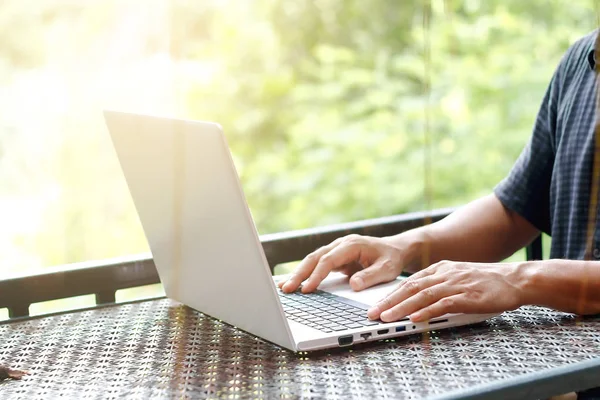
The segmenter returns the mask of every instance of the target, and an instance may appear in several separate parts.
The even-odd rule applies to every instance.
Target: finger
[[[398,320],[429,306],[436,303],[440,300],[460,293],[460,291],[454,286],[442,283],[440,284],[428,287],[422,290],[418,293],[399,303],[390,309],[385,311],[380,314],[380,319],[385,322],[389,322]]]
[[[359,271],[363,269],[362,265],[357,262],[352,262],[352,263],[344,265],[344,266],[338,269],[338,271],[350,277]]]
[[[448,263],[448,261],[441,261],[431,265],[417,272],[412,274],[408,277],[402,280],[399,286],[403,286],[405,284],[414,280],[421,279],[435,274],[439,272],[441,267]]]
[[[440,316],[450,313],[465,313],[469,312],[468,302],[466,296],[463,294],[458,294],[446,297],[445,297],[430,305],[422,309],[411,314],[410,319],[414,322],[418,322],[427,321]]]
[[[391,260],[387,259],[385,260],[379,261],[368,267],[363,269],[352,276],[350,280],[350,285],[353,290],[358,291],[362,290],[380,283],[392,281],[397,277],[399,270],[399,266],[394,265]]]
[[[277,278],[280,279],[280,280],[276,282],[276,285],[280,288],[290,279],[291,275],[291,272],[288,276]]]
[[[401,283],[397,288],[382,299],[367,311],[367,316],[372,319],[376,319],[380,318],[381,314],[423,290],[435,285],[442,283],[444,281],[444,277],[440,275],[432,275],[424,277],[424,278]]]
[[[301,283],[309,277],[322,257],[334,248],[341,242],[341,237],[328,245],[322,247],[305,257],[302,261],[291,274],[289,278],[281,283],[280,287],[284,292],[289,293],[297,290]]]
[[[318,286],[327,276],[331,271],[355,261],[359,261],[360,255],[364,245],[361,242],[354,241],[342,243],[320,258],[312,273],[302,287],[302,292],[307,293],[315,290]]]

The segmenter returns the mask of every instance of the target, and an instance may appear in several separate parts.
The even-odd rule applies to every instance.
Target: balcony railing
[[[0,308],[8,308],[10,318],[29,316],[29,308],[31,304],[83,295],[94,294],[97,305],[116,302],[115,295],[117,290],[139,287],[160,282],[153,260],[148,256],[135,256],[114,260],[95,262],[89,262],[54,268],[49,271],[29,276],[9,279],[0,281]],[[435,222],[449,215],[452,209],[443,209],[430,212],[420,212],[340,224],[303,230],[272,234],[261,236],[261,241],[272,272],[277,265],[300,260],[317,248],[327,244],[341,236],[356,234],[380,237],[394,235],[423,225],[428,222]],[[527,260],[542,259],[542,242],[540,236],[526,248]]]

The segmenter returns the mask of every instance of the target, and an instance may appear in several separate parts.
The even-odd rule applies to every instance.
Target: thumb
[[[353,290],[358,291],[362,290],[380,283],[392,281],[399,275],[399,268],[393,264],[391,260],[386,259],[384,260],[378,260],[370,266],[354,274],[350,280],[350,285]]]

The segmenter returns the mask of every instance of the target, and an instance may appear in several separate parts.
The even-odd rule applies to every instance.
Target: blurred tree
[[[508,171],[529,136],[539,103],[555,66],[570,43],[596,27],[593,3],[538,0],[368,0],[106,0],[101,2],[77,0],[5,0],[0,3],[0,158],[4,219],[11,222],[0,228],[2,262],[16,266],[60,264],[147,250],[145,241],[99,113],[104,108],[126,108],[217,121],[224,126],[259,232],[266,233],[419,210],[425,208],[425,115],[430,120],[432,207],[459,205],[488,192]],[[431,28],[424,32],[423,13],[431,14]],[[426,64],[425,47],[431,48],[431,59]],[[11,210],[14,204],[21,204],[21,210]]]
[[[221,87],[191,88],[190,109],[195,117],[222,120],[239,160],[248,197],[262,233],[424,209],[423,131],[425,110],[431,115],[433,206],[459,205],[489,191],[508,171],[528,137],[543,92],[555,66],[568,45],[594,27],[594,18],[585,4],[575,7],[558,2],[536,1],[420,1],[404,2],[380,0],[368,2],[333,0],[271,0],[252,15],[252,22],[238,28],[215,82],[229,82],[232,92],[219,90],[219,100],[208,105],[202,100]],[[425,39],[421,21],[426,4],[432,14],[430,77],[425,77],[424,55]],[[260,31],[251,24],[262,26],[264,18],[272,32],[262,38],[247,33]],[[422,94],[426,78],[433,82],[429,99]],[[216,46],[226,43],[214,35]]]

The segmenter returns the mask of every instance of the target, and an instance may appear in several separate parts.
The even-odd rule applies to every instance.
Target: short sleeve
[[[550,187],[555,158],[556,116],[558,93],[558,81],[557,76],[560,66],[552,80],[546,92],[537,116],[532,135],[507,177],[495,187],[494,192],[504,206],[512,210],[523,217],[544,233],[550,233],[551,226],[550,219]]]

